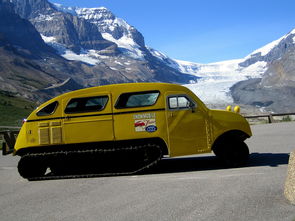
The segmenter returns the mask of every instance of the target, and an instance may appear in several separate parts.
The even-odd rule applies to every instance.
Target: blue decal
[[[150,132],[154,132],[157,131],[157,127],[153,125],[149,125],[151,126],[147,126],[145,129],[146,131],[152,133]]]

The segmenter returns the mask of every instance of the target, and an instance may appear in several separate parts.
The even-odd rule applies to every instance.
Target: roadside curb
[[[290,155],[288,167],[287,178],[286,178],[284,194],[286,198],[290,201],[291,204],[295,205],[295,149],[294,151],[290,153]]]

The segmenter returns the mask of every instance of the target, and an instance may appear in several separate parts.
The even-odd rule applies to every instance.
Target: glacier
[[[139,44],[135,39],[132,33],[135,29],[124,20],[113,15],[111,11],[104,7],[94,8],[62,7],[62,5],[54,4],[58,9],[85,19],[93,23],[97,24],[103,37],[108,40],[115,43],[122,52],[128,57],[135,59],[144,60],[146,55],[143,46],[156,58],[160,60],[172,68],[177,70],[185,74],[195,75],[199,79],[188,84],[184,85],[194,92],[204,103],[211,107],[215,106],[219,107],[234,103],[229,89],[238,82],[254,78],[262,78],[268,67],[268,63],[262,59],[248,65],[239,65],[242,63],[258,55],[262,57],[270,53],[277,45],[291,34],[295,34],[295,29],[286,35],[254,51],[244,58],[204,64],[193,62],[177,60],[169,57],[163,53],[147,46]],[[78,60],[93,65],[99,63],[105,56],[100,55],[96,50],[85,50],[78,55],[71,51],[67,50],[63,50],[62,56],[70,60]],[[50,44],[54,44],[54,39],[47,38],[42,36],[45,41]],[[122,32],[120,36],[116,35],[116,31],[119,27]],[[128,69],[128,65],[124,68]],[[61,47],[57,45],[54,47]]]

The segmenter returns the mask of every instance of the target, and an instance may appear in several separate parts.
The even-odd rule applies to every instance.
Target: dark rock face
[[[102,38],[102,37],[96,26],[84,20],[72,15],[59,12],[55,12],[47,16],[40,16],[35,18],[29,19],[39,32],[46,36],[54,36],[57,42],[65,45],[71,50],[79,54],[82,49],[89,49],[102,50],[111,47],[115,53],[116,48],[115,44]]]
[[[295,108],[295,86],[276,87],[278,86],[267,87],[261,86],[262,79],[251,79],[249,80],[243,81],[236,84],[231,88],[231,92],[235,103],[240,104],[244,104],[258,107],[265,111],[280,113],[290,112],[294,112]]]
[[[0,5],[0,31],[3,40],[6,39],[6,42],[12,44],[16,47],[15,49],[19,48],[18,53],[22,53],[27,55],[29,57],[37,57],[47,53],[54,53],[54,49],[49,46],[45,44],[40,35],[36,30],[32,24],[28,21],[19,17],[18,15],[14,13],[13,6],[10,2],[2,2]]]
[[[23,97],[32,98],[31,91],[45,86],[50,83],[57,82],[57,78],[52,75],[42,68],[47,66],[42,64],[47,57],[51,57],[56,60],[59,56],[56,55],[54,49],[45,44],[40,35],[29,21],[23,19],[18,15],[14,13],[13,5],[8,1],[0,1],[0,90],[9,91],[18,94],[22,94]]]
[[[290,33],[285,38],[280,41],[278,45],[277,45],[265,55],[262,56],[260,52],[252,55],[249,59],[247,59],[243,62],[239,64],[242,67],[247,67],[259,61],[263,61],[268,62],[268,63],[281,58],[284,54],[289,52],[290,51],[294,51],[295,49],[295,45],[293,39],[295,36],[295,34],[291,33]]]
[[[53,5],[46,0],[13,0],[11,1],[14,5],[15,12],[23,18],[29,19],[37,17],[41,14],[42,15],[44,14],[49,15],[55,12]]]
[[[50,3],[46,0],[11,0],[16,5],[15,10],[20,16],[26,19],[29,19],[30,21],[40,33],[46,36],[54,36],[57,42],[66,45],[70,49],[79,54],[82,49],[91,49],[100,50],[104,49],[113,50],[113,53],[116,53],[116,45],[113,43],[104,39],[103,38],[95,25],[92,24],[71,14],[57,11],[55,7]]]
[[[270,87],[274,86],[281,87],[295,87],[295,49],[289,49],[286,53],[281,56],[281,58],[273,61],[268,65],[268,68],[264,75],[262,79],[261,84],[263,87]]]

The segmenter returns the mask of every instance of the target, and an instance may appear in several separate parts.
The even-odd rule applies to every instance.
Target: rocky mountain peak
[[[282,57],[284,54],[291,50],[295,50],[295,43],[294,45],[295,39],[295,29],[277,40],[274,41],[268,44],[263,47],[256,50],[246,57],[244,61],[238,65],[242,67],[247,67],[259,61],[271,62]]]
[[[16,13],[20,15],[23,18],[29,19],[37,17],[40,14],[51,14],[55,12],[56,11],[53,5],[54,4],[52,4],[46,0],[11,0],[11,2],[15,5],[15,9]]]
[[[64,13],[57,10],[56,6],[55,6],[46,0],[11,0],[15,7],[16,12],[22,17],[28,19],[43,36],[50,37],[54,37],[56,42],[62,44],[67,48],[79,54],[79,53],[85,49],[107,50],[109,54],[116,53],[116,45],[113,43],[104,39],[98,29],[95,25],[70,13]]]
[[[82,17],[94,23],[99,21],[108,20],[115,20],[116,18],[116,17],[111,11],[104,7],[92,8],[80,8],[76,7],[75,10],[76,13]]]
[[[295,29],[277,40],[274,41],[255,51],[245,58],[243,62],[239,63],[240,67],[248,67],[262,61],[266,64],[266,68],[263,74],[259,78],[246,80],[238,83],[231,88],[231,93],[234,101],[240,104],[245,104],[258,107],[263,111],[280,112],[293,112],[295,109],[294,97],[295,93]]]
[[[143,48],[145,47],[145,44],[143,35],[135,28],[122,19],[115,16],[111,11],[104,7],[101,7],[97,8],[76,8],[74,9],[76,14],[81,18],[83,18],[88,21],[96,25],[104,37],[108,38],[106,34],[109,34],[113,39],[118,40],[123,37],[125,37],[131,39],[139,46]]]

